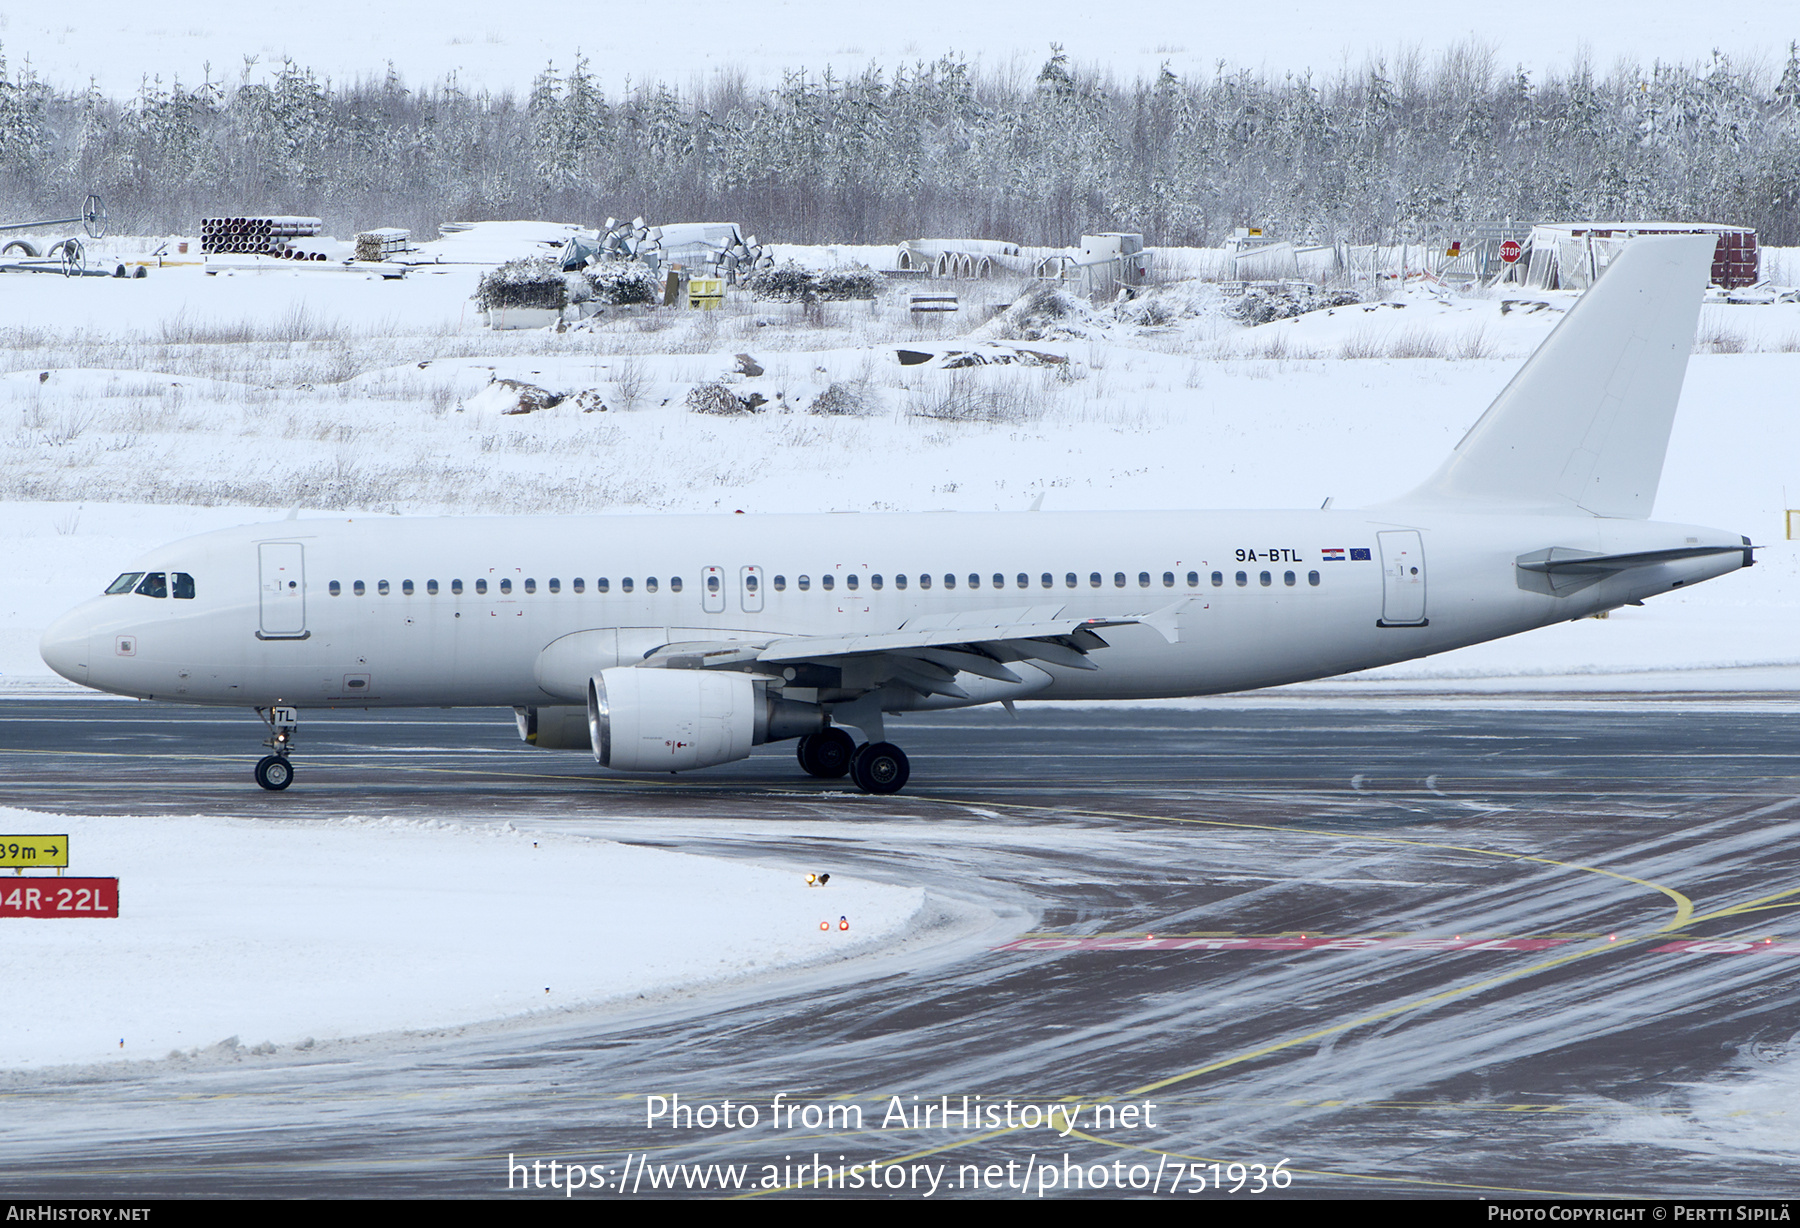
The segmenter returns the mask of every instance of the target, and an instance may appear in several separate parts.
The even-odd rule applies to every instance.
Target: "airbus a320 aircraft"
[[[759,744],[797,737],[800,767],[817,778],[850,775],[863,791],[891,794],[908,782],[908,757],[886,737],[885,715],[1026,699],[1114,699],[1209,695],[1314,679],[1420,657],[1615,608],[1752,565],[1750,539],[1711,528],[1649,522],[1711,261],[1712,237],[1636,238],[1578,302],[1432,477],[1397,501],[1363,510],[293,520],[202,535],[157,550],[45,632],[41,655],[56,672],[86,686],[147,699],[256,708],[271,729],[255,778],[267,790],[289,786],[298,709],[346,706],[512,706],[523,740],[543,749],[588,749],[603,766],[626,772],[678,771],[742,760]]]

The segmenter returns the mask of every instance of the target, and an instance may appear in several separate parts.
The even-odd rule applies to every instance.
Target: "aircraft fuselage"
[[[663,644],[889,631],[923,615],[1035,607],[1081,617],[1132,617],[1170,608],[1174,642],[1148,624],[1109,627],[1087,670],[1037,662],[1048,684],[999,690],[979,678],[969,698],[1120,699],[1214,694],[1319,678],[1411,659],[1587,615],[1726,573],[1749,562],[1740,537],[1718,530],[1635,520],[1515,514],[1410,514],[1400,520],[1367,511],[552,517],[491,519],[364,518],[289,521],[211,533],[157,549],[135,566],[146,575],[192,576],[191,598],[125,592],[93,598],[58,621],[44,637],[44,657],[62,674],[94,688],[145,698],[253,707],[526,706],[583,703],[587,675],[604,666],[633,663]],[[1720,552],[1632,568],[1564,594],[1541,591],[1517,560],[1550,547],[1607,555],[1698,546]],[[789,691],[819,700],[856,680],[795,677]],[[575,652],[545,651],[568,637],[599,631]],[[920,698],[914,707],[961,706],[943,695]]]

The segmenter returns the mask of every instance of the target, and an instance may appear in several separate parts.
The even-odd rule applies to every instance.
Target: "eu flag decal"
[[[1352,548],[1350,551],[1350,559],[1353,561],[1371,561],[1371,552],[1369,548]]]

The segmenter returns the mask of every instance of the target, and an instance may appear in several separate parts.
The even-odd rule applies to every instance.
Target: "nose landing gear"
[[[254,775],[257,782],[263,789],[273,791],[285,790],[293,782],[294,770],[289,758],[298,723],[297,710],[291,707],[278,706],[267,709],[256,709],[269,728],[271,736],[263,743],[273,751],[257,762]]]

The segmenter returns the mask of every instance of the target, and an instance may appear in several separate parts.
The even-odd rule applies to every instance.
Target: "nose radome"
[[[88,685],[90,665],[88,619],[84,611],[74,611],[56,620],[45,632],[40,642],[40,654],[45,663],[58,674],[81,685]]]

